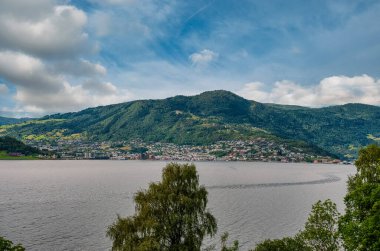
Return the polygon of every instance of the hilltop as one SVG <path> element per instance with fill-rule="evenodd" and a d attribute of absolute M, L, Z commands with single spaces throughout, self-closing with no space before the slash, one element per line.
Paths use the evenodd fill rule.
<path fill-rule="evenodd" d="M 139 100 L 119 104 L 90 108 L 77 112 L 50 115 L 39 119 L 12 125 L 0 126 L 0 135 L 11 135 L 26 140 L 40 140 L 48 138 L 63 139 L 72 139 L 83 138 L 95 141 L 111 141 L 139 139 L 148 142 L 166 142 L 178 144 L 203 145 L 210 144 L 223 140 L 237 140 L 261 137 L 293 142 L 318 152 L 328 152 L 341 158 L 355 156 L 358 148 L 380 140 L 380 107 L 360 104 L 350 104 L 320 108 L 315 108 L 261 103 L 245 99 L 231 92 L 219 90 L 206 92 L 193 96 L 178 96 L 157 100 Z"/>

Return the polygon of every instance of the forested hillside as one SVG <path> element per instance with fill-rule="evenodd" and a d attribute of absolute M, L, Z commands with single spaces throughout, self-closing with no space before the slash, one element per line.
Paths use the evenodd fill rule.
<path fill-rule="evenodd" d="M 11 124 L 20 123 L 31 119 L 28 118 L 19 118 L 21 119 L 13 118 L 9 118 L 0 116 L 0 125 L 4 125 Z"/>
<path fill-rule="evenodd" d="M 159 100 L 142 100 L 112 105 L 86 109 L 80 112 L 50 115 L 37 120 L 14 125 L 8 125 L 0 127 L 0 133 L 4 135 L 10 135 L 23 139 L 54 138 L 85 138 L 93 140 L 120 140 L 141 139 L 145 141 L 157 141 L 199 145 L 213 143 L 220 140 L 248 139 L 254 137 L 273 137 L 280 140 L 292 140 L 299 141 L 303 144 L 314 145 L 341 157 L 355 156 L 358 148 L 380 140 L 380 107 L 360 104 L 350 104 L 320 108 L 311 108 L 261 103 L 247 100 L 228 91 L 212 91 L 193 96 L 180 96 Z"/>

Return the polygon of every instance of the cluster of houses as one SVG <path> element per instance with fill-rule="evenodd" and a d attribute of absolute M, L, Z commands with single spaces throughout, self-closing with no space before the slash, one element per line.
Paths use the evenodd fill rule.
<path fill-rule="evenodd" d="M 300 148 L 290 146 L 284 143 L 280 143 L 263 138 L 258 138 L 250 140 L 221 141 L 214 144 L 202 146 L 178 145 L 171 143 L 161 143 L 163 142 L 148 143 L 138 140 L 114 142 L 92 142 L 79 139 L 72 140 L 40 141 L 30 141 L 26 143 L 37 147 L 42 150 L 47 150 L 54 153 L 49 158 L 62 159 L 101 159 L 124 160 L 139 160 L 143 159 L 173 161 L 266 161 L 289 162 L 339 163 L 340 161 L 325 156 L 321 156 L 309 153 Z"/>

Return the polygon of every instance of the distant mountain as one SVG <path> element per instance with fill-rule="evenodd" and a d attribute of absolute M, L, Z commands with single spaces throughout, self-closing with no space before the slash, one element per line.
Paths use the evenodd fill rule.
<path fill-rule="evenodd" d="M 31 119 L 28 118 L 19 118 L 21 119 L 16 118 L 12 118 L 2 117 L 0 115 L 0 125 L 4 125 L 11 124 L 20 123 Z"/>
<path fill-rule="evenodd" d="M 305 145 L 316 147 L 337 155 L 341 158 L 355 156 L 358 148 L 380 140 L 380 107 L 360 104 L 350 104 L 320 108 L 308 108 L 304 107 L 261 103 L 245 99 L 228 91 L 210 91 L 194 96 L 177 96 L 160 100 L 141 100 L 118 104 L 86 109 L 79 112 L 53 115 L 11 126 L 0 127 L 0 134 L 7 134 L 26 139 L 35 139 L 47 137 L 59 137 L 73 138 L 82 137 L 94 140 L 120 140 L 141 139 L 145 141 L 152 141 L 171 142 L 179 144 L 193 144 L 197 145 L 208 144 L 223 140 L 246 139 L 254 137 L 273 137 L 279 140 L 298 141 Z"/>

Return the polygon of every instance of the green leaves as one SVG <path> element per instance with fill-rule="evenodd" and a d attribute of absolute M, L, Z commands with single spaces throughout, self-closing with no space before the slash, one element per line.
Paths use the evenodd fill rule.
<path fill-rule="evenodd" d="M 310 214 L 303 230 L 294 237 L 286 237 L 282 239 L 266 240 L 258 244 L 256 248 L 252 251 L 336 251 L 340 250 L 341 245 L 338 230 L 338 223 L 339 215 L 337 211 L 335 203 L 330 200 L 323 201 L 319 201 L 312 206 L 312 210 Z"/>
<path fill-rule="evenodd" d="M 346 209 L 344 214 L 340 221 L 339 228 L 347 250 L 366 250 L 371 251 L 380 250 L 380 147 L 375 145 L 371 145 L 361 150 L 360 149 L 359 157 L 355 164 L 357 168 L 357 173 L 353 176 L 349 178 L 348 185 L 348 191 L 345 198 Z"/>
<path fill-rule="evenodd" d="M 371 145 L 360 150 L 359 157 L 355 164 L 358 172 L 353 176 L 349 177 L 348 184 L 348 189 L 345 199 L 346 208 L 344 215 L 340 217 L 337 211 L 336 206 L 331 200 L 319 201 L 313 205 L 312 209 L 304 228 L 300 233 L 293 238 L 286 238 L 278 240 L 267 240 L 261 243 L 256 247 L 255 251 L 298 250 L 333 251 L 342 249 L 342 243 L 346 251 L 376 251 L 380 250 L 380 147 L 376 145 Z M 299 245 L 300 249 L 293 245 Z"/>
<path fill-rule="evenodd" d="M 3 237 L 0 236 L 0 250 L 3 251 L 25 251 L 25 248 L 20 245 L 21 244 L 14 245 L 12 241 L 8 240 Z"/>
<path fill-rule="evenodd" d="M 323 202 L 319 201 L 312 206 L 312 210 L 305 225 L 304 230 L 299 233 L 298 235 L 311 250 L 322 251 L 332 251 L 339 250 L 340 246 L 340 242 L 338 230 L 338 224 L 339 214 L 335 204 L 329 199 Z"/>
<path fill-rule="evenodd" d="M 113 250 L 121 250 L 125 251 L 136 250 L 200 250 L 201 245 L 204 237 L 208 235 L 213 236 L 216 232 L 217 227 L 215 219 L 207 209 L 207 192 L 205 188 L 199 185 L 199 179 L 194 165 L 170 163 L 164 168 L 161 182 L 149 184 L 149 189 L 137 192 L 135 196 L 136 210 L 135 215 L 125 218 L 118 217 L 117 221 L 108 228 L 107 235 L 113 242 Z"/>
<path fill-rule="evenodd" d="M 309 248 L 301 238 L 297 237 L 292 238 L 290 237 L 286 237 L 282 239 L 274 239 L 272 240 L 268 239 L 258 244 L 254 250 L 251 251 L 309 251 L 313 250 Z"/>
<path fill-rule="evenodd" d="M 221 237 L 221 251 L 238 251 L 239 249 L 239 242 L 236 240 L 234 241 L 232 246 L 227 246 L 227 244 L 228 236 L 229 236 L 228 232 L 225 232 Z"/>
<path fill-rule="evenodd" d="M 0 151 L 5 151 L 9 153 L 14 152 L 21 153 L 25 155 L 40 154 L 41 154 L 41 151 L 36 148 L 31 147 L 26 145 L 20 141 L 17 140 L 13 138 L 6 136 L 4 137 L 0 137 Z"/>

